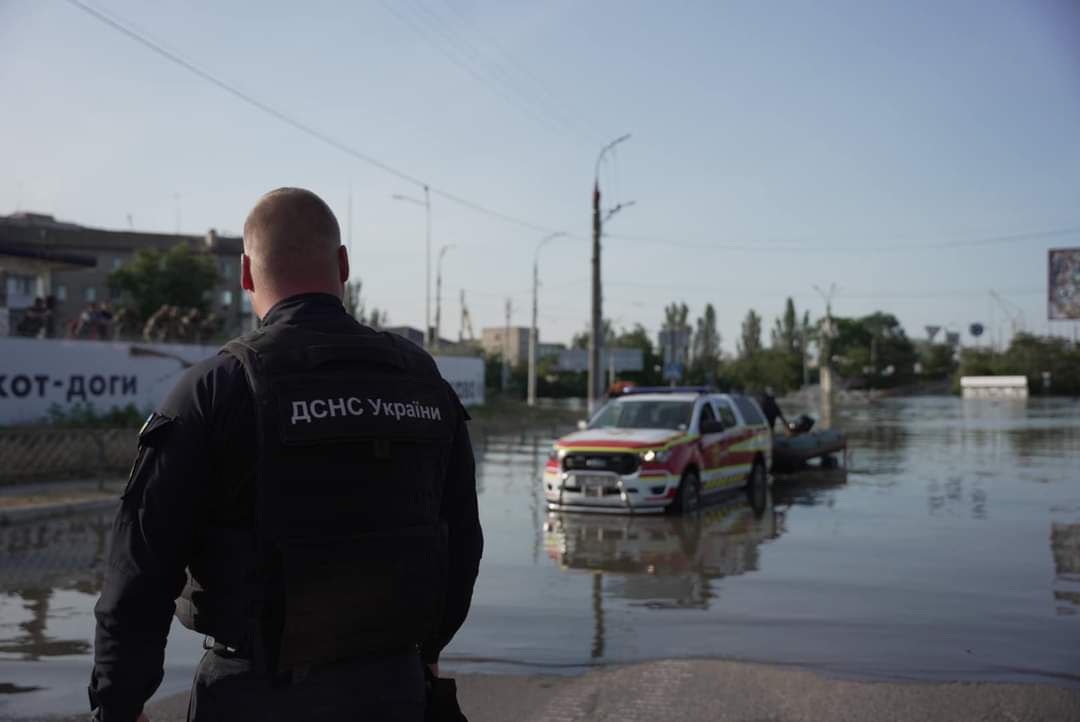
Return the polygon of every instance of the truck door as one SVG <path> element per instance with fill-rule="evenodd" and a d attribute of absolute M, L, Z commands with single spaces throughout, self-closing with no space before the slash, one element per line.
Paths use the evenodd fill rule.
<path fill-rule="evenodd" d="M 708 434 L 703 431 L 700 442 L 703 466 L 701 473 L 702 490 L 707 493 L 722 487 L 723 459 L 723 441 L 724 433 L 717 431 Z M 704 429 L 705 423 L 715 421 L 717 417 L 710 400 L 706 399 L 702 405 L 699 420 L 699 429 Z"/>
<path fill-rule="evenodd" d="M 738 453 L 733 449 L 742 439 L 744 430 L 740 428 L 735 414 L 728 400 L 722 398 L 714 400 L 718 419 L 723 422 L 725 429 L 717 445 L 717 454 L 719 458 L 721 484 L 725 486 L 730 486 L 743 478 L 744 474 L 740 474 Z"/>

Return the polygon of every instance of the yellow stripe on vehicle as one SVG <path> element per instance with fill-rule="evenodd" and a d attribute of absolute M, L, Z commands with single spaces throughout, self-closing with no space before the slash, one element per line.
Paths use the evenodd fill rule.
<path fill-rule="evenodd" d="M 623 446 L 569 446 L 555 445 L 556 450 L 564 451 L 568 453 L 579 452 L 606 453 L 636 453 L 640 454 L 650 450 L 656 452 L 665 451 L 675 446 L 697 440 L 699 435 L 686 435 L 671 440 L 660 446 L 627 447 Z"/>

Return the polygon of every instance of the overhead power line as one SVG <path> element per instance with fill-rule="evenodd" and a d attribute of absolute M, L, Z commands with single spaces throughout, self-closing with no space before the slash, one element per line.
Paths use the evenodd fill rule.
<path fill-rule="evenodd" d="M 788 245 L 721 242 L 717 243 L 697 242 L 687 242 L 658 237 L 616 234 L 605 234 L 609 239 L 697 250 L 720 250 L 753 253 L 845 253 L 899 252 L 917 250 L 975 247 L 1063 237 L 1080 233 L 1080 225 L 1055 229 L 1038 230 L 974 238 L 906 244 L 870 245 L 866 244 L 815 246 L 792 244 Z"/>
<path fill-rule="evenodd" d="M 581 117 L 576 114 L 553 92 L 549 86 L 526 66 L 515 58 L 513 53 L 507 50 L 495 35 L 484 33 L 479 29 L 449 0 L 443 0 L 443 4 L 448 10 L 451 17 L 459 24 L 466 35 L 476 35 L 489 46 L 489 51 L 494 56 L 501 57 L 509 69 L 516 72 L 516 78 L 513 71 L 507 74 L 510 82 L 534 87 L 557 112 L 560 118 L 564 118 L 575 128 L 581 128 L 581 135 L 593 142 L 603 134 Z"/>
<path fill-rule="evenodd" d="M 531 230 L 544 233 L 553 232 L 551 228 L 505 213 L 487 207 L 446 190 L 433 186 L 421 179 L 359 150 L 339 140 L 253 96 L 163 46 L 147 36 L 132 29 L 129 23 L 123 22 L 80 0 L 66 0 L 69 4 L 204 80 L 253 107 L 337 150 L 410 184 L 429 189 L 430 193 L 470 210 Z"/>
<path fill-rule="evenodd" d="M 155 53 L 258 110 L 351 157 L 409 184 L 428 189 L 431 194 L 471 211 L 538 233 L 556 232 L 554 228 L 494 209 L 442 188 L 434 186 L 418 177 L 351 146 L 248 93 L 188 60 L 181 55 L 133 28 L 131 23 L 117 18 L 80 0 L 66 0 L 69 4 Z M 852 245 L 821 246 L 757 244 L 749 243 L 714 243 L 685 241 L 668 237 L 604 234 L 614 240 L 655 244 L 659 246 L 695 250 L 716 250 L 753 253 L 863 253 L 973 247 L 1054 238 L 1080 233 L 1080 225 L 1047 230 L 1041 230 L 978 238 L 910 244 L 894 244 L 882 246 Z M 588 240 L 580 234 L 567 234 L 571 239 Z"/>
<path fill-rule="evenodd" d="M 704 292 L 720 297 L 741 297 L 758 296 L 781 297 L 806 295 L 810 292 L 797 292 L 765 291 L 759 287 L 746 287 L 738 288 L 688 284 L 677 282 L 614 281 L 607 284 L 614 287 L 644 289 L 655 289 L 677 295 L 682 291 L 695 291 Z M 879 291 L 838 292 L 834 297 L 840 299 L 859 300 L 930 298 L 949 298 L 980 297 L 986 295 L 988 289 L 962 289 L 939 291 L 914 291 L 910 290 L 898 291 L 887 290 Z M 1002 290 L 1010 295 L 1039 295 L 1045 293 L 1045 289 L 1028 287 Z"/>
<path fill-rule="evenodd" d="M 525 83 L 519 78 L 509 74 L 496 62 L 492 62 L 486 53 L 464 33 L 460 33 L 448 20 L 417 0 L 402 3 L 398 0 L 380 0 L 380 4 L 430 46 L 498 96 L 553 132 L 560 134 L 570 132 L 590 143 L 594 140 L 587 134 L 583 135 L 573 121 L 572 116 L 567 116 L 545 103 L 537 101 L 521 90 Z"/>

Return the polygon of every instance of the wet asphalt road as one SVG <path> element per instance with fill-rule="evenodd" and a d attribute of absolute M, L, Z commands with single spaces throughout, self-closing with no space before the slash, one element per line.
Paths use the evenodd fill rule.
<path fill-rule="evenodd" d="M 1027 722 L 1066 722 L 1080 719 L 1080 690 L 1038 685 L 994 684 L 911 684 L 858 682 L 829 679 L 805 670 L 710 660 L 668 660 L 595 671 L 580 677 L 473 675 L 458 678 L 460 703 L 470 722 L 659 722 L 669 720 L 684 722 L 925 722 L 929 720 Z M 186 718 L 187 694 L 182 694 L 149 708 L 151 722 L 181 722 Z M 83 718 L 67 717 L 62 722 Z"/>

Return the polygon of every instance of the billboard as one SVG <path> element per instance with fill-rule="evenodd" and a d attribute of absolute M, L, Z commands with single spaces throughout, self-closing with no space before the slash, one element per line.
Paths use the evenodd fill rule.
<path fill-rule="evenodd" d="M 634 372 L 643 370 L 643 353 L 641 349 L 612 348 L 601 350 L 601 368 L 606 372 L 613 366 L 615 373 L 626 371 Z M 558 352 L 558 364 L 556 368 L 560 371 L 583 372 L 588 370 L 588 352 L 583 349 L 563 349 Z"/>
<path fill-rule="evenodd" d="M 1048 303 L 1048 319 L 1053 320 L 1080 320 L 1080 248 L 1069 248 L 1065 249 L 1050 249 L 1049 254 Z"/>
<path fill-rule="evenodd" d="M 33 422 L 46 416 L 51 406 L 66 410 L 79 403 L 92 403 L 99 412 L 132 404 L 142 412 L 159 404 L 187 368 L 217 353 L 219 347 L 182 344 L 160 344 L 17 338 L 0 338 L 0 425 Z M 484 398 L 484 364 L 481 358 L 441 356 L 435 358 L 440 372 L 453 387 L 465 405 L 483 404 Z"/>

